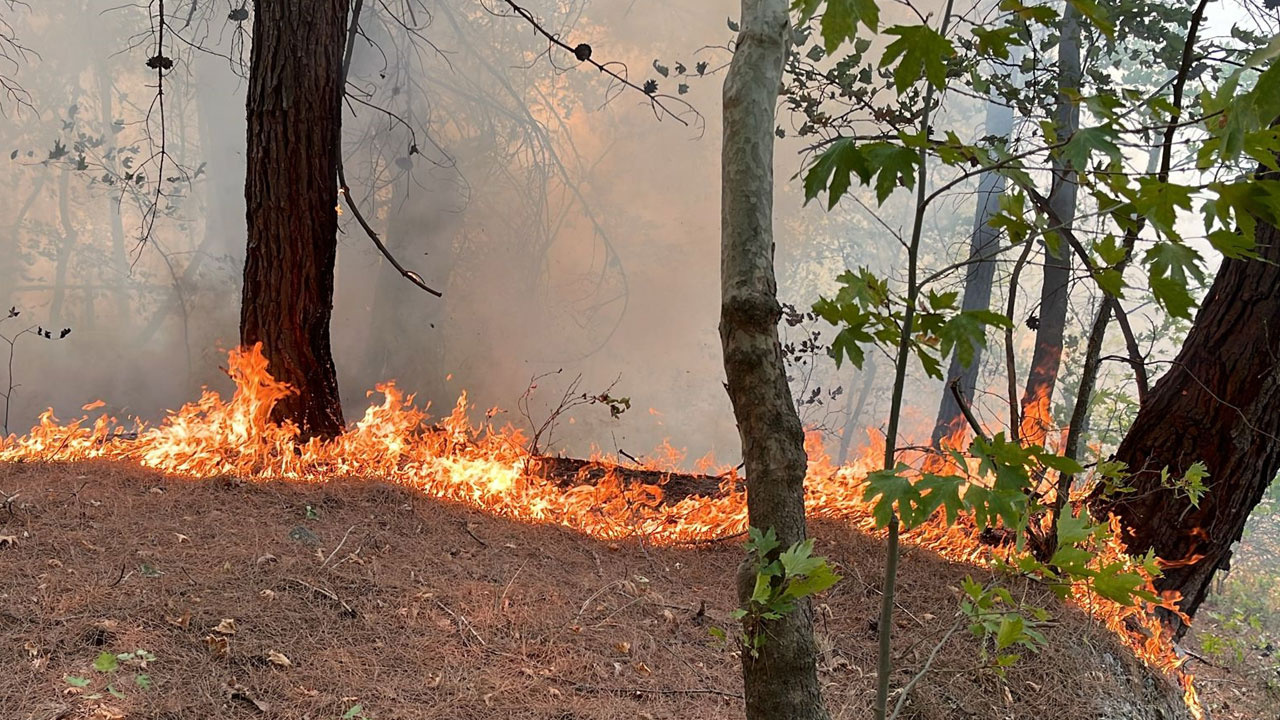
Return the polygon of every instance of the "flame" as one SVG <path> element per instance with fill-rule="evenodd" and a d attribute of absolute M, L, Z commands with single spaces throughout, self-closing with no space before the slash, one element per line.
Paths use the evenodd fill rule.
<path fill-rule="evenodd" d="M 237 388 L 229 401 L 211 389 L 151 427 L 136 421 L 129 430 L 108 415 L 61 422 L 47 409 L 27 434 L 0 439 L 0 462 L 58 462 L 105 459 L 129 462 L 167 473 L 194 478 L 230 475 L 256 480 L 281 479 L 319 483 L 338 476 L 375 478 L 413 488 L 429 496 L 479 507 L 498 515 L 529 522 L 555 522 L 601 539 L 613 540 L 639 536 L 653 544 L 676 544 L 738 535 L 747 528 L 746 497 L 735 468 L 719 468 L 710 456 L 697 460 L 699 471 L 720 476 L 720 492 L 714 497 L 689 497 L 667 504 L 662 486 L 623 481 L 616 461 L 596 453 L 592 464 L 606 471 L 602 480 L 569 485 L 533 472 L 525 435 L 509 425 L 499 428 L 490 423 L 497 412 L 490 410 L 481 425 L 472 425 L 464 391 L 448 416 L 433 424 L 393 382 L 382 383 L 369 394 L 382 396 L 339 438 L 300 440 L 296 426 L 269 422 L 273 405 L 294 391 L 271 376 L 260 346 L 230 352 L 227 370 Z M 851 463 L 836 468 L 824 451 L 819 433 L 805 436 L 809 462 L 806 483 L 806 505 L 812 517 L 838 519 L 868 533 L 878 533 L 869 503 L 863 499 L 867 474 L 878 469 L 883 440 L 874 435 L 862 454 Z M 1178 678 L 1194 717 L 1203 717 L 1193 684 L 1160 621 L 1146 608 L 1121 606 L 1081 585 L 1071 588 L 1070 599 L 1108 627 L 1149 666 Z M 1014 549 L 990 547 L 978 541 L 974 523 L 963 518 L 953 525 L 931 520 L 902 534 L 904 540 L 958 562 L 983 563 L 1009 558 Z M 641 463 L 645 469 L 670 473 L 683 466 L 686 452 L 665 443 Z M 1099 563 L 1132 562 L 1115 538 L 1100 551 Z M 937 472 L 948 458 L 921 452 L 913 464 Z M 1175 609 L 1176 597 L 1164 599 L 1160 606 Z M 961 439 L 966 428 L 960 427 L 948 443 Z M 83 407 L 87 412 L 104 406 L 97 401 Z M 976 461 L 962 471 L 976 473 Z"/>
<path fill-rule="evenodd" d="M 1020 428 L 1020 437 L 1025 443 L 1043 446 L 1053 425 L 1051 410 L 1051 402 L 1048 385 L 1040 385 L 1022 406 Z"/>

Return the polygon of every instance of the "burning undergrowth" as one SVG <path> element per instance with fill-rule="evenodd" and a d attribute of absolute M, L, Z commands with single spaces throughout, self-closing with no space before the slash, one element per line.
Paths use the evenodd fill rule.
<path fill-rule="evenodd" d="M 349 477 L 370 478 L 405 486 L 432 498 L 457 502 L 517 521 L 558 524 L 604 541 L 639 539 L 650 547 L 712 542 L 744 533 L 747 523 L 745 495 L 739 478 L 732 468 L 719 473 L 715 493 L 667 497 L 665 482 L 634 482 L 617 462 L 601 457 L 583 468 L 576 483 L 537 472 L 537 459 L 529 456 L 524 435 L 518 429 L 471 423 L 465 393 L 448 416 L 435 424 L 390 382 L 376 388 L 383 398 L 343 435 L 328 441 L 300 441 L 296 427 L 269 422 L 272 405 L 292 391 L 268 375 L 267 362 L 257 348 L 231 352 L 228 368 L 237 390 L 228 402 L 212 389 L 154 426 L 123 424 L 107 416 L 61 423 L 48 410 L 26 436 L 7 438 L 0 450 L 0 459 L 9 462 L 65 462 L 103 459 L 134 463 L 148 469 L 190 478 L 232 477 L 255 480 L 285 480 L 319 483 Z M 1079 584 L 1069 590 L 1072 602 L 1102 622 L 1147 665 L 1178 678 L 1193 715 L 1200 713 L 1192 681 L 1159 624 L 1144 608 L 1118 604 Z M 847 466 L 833 467 L 815 440 L 811 445 L 806 501 L 812 517 L 842 522 L 864 532 L 876 533 L 872 504 L 864 499 L 867 475 L 878 468 L 875 447 Z M 982 542 L 971 521 L 952 524 L 926 522 L 907 533 L 903 540 L 957 562 L 980 564 L 1009 557 L 1010 548 Z M 1103 548 L 1100 562 L 1126 562 L 1122 549 L 1115 544 Z M 652 473 L 675 474 L 675 465 L 642 468 Z"/>

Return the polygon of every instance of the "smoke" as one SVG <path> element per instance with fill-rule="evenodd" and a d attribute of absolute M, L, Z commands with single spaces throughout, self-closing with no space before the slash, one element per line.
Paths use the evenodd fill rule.
<path fill-rule="evenodd" d="M 432 298 L 396 274 L 347 213 L 342 220 L 332 332 L 346 418 L 357 420 L 374 385 L 390 378 L 444 415 L 464 389 L 478 416 L 497 406 L 496 423 L 529 424 L 515 409 L 535 376 L 530 416 L 540 423 L 579 374 L 582 391 L 630 398 L 631 409 L 617 418 L 600 405 L 581 407 L 557 427 L 555 449 L 582 455 L 593 447 L 643 456 L 665 439 L 695 458 L 713 450 L 724 461 L 737 462 L 738 437 L 726 395 L 719 346 L 719 102 L 735 0 L 669 4 L 530 0 L 526 5 L 569 44 L 590 43 L 595 60 L 624 63 L 630 78 L 690 104 L 686 125 L 654 109 L 646 98 L 546 44 L 523 20 L 490 13 L 495 3 L 417 1 L 366 4 L 351 69 L 342 154 L 355 201 L 402 263 L 445 295 Z M 155 73 L 145 63 L 156 51 L 147 9 L 87 0 L 31 7 L 9 19 L 40 57 L 20 69 L 38 112 L 13 110 L 1 134 L 17 153 L 0 175 L 11 201 L 1 235 L 9 245 L 0 284 L 22 315 L 0 327 L 8 336 L 29 322 L 73 329 L 61 342 L 25 336 L 16 345 L 11 430 L 22 431 L 46 406 L 73 417 L 82 403 L 101 397 L 111 411 L 152 421 L 209 387 L 229 388 L 218 366 L 236 342 L 244 236 L 245 95 L 250 22 L 203 4 L 181 7 L 164 50 L 176 63 L 164 80 L 165 169 L 161 173 Z M 849 266 L 899 276 L 902 250 L 886 227 L 850 202 L 830 212 L 805 203 L 796 175 L 812 138 L 796 138 L 794 119 L 784 110 L 779 116 L 777 230 L 780 298 L 803 312 Z M 820 399 L 801 408 L 808 424 L 852 433 L 882 423 L 891 365 L 882 357 L 872 393 L 862 394 L 862 376 L 847 366 L 839 371 L 820 348 L 791 368 L 795 392 Z M 973 198 L 938 210 L 933 232 L 938 263 L 964 255 Z M 909 400 L 926 435 L 940 391 L 913 370 Z M 799 345 L 814 330 L 827 342 L 829 330 L 808 322 L 784 328 L 787 342 Z M 908 204 L 895 197 L 880 213 L 891 226 L 905 223 Z M 953 113 L 976 115 L 979 103 L 960 100 Z M 846 415 L 862 406 L 858 427 L 846 427 Z"/>

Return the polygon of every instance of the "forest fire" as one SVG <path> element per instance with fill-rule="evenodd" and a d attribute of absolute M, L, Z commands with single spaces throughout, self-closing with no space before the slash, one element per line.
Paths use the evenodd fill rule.
<path fill-rule="evenodd" d="M 408 486 L 432 497 L 458 502 L 521 521 L 556 523 L 607 541 L 631 538 L 662 545 L 711 540 L 743 533 L 747 524 L 745 494 L 733 468 L 720 473 L 720 491 L 715 497 L 691 496 L 666 503 L 661 485 L 627 482 L 612 469 L 600 481 L 568 487 L 531 469 L 524 434 L 509 426 L 471 425 L 465 392 L 446 419 L 434 424 L 392 382 L 377 386 L 382 397 L 346 433 L 330 441 L 299 441 L 297 428 L 268 421 L 273 404 L 292 391 L 269 375 L 265 358 L 258 347 L 230 352 L 229 373 L 237 387 L 229 402 L 212 389 L 155 425 L 124 425 L 107 415 L 61 423 L 47 410 L 27 435 L 6 437 L 0 447 L 0 460 L 7 462 L 63 462 L 98 459 L 128 462 L 181 477 L 204 478 L 228 475 L 254 480 L 282 479 L 314 483 L 342 477 L 368 477 Z M 866 474 L 878 468 L 878 447 L 869 447 L 857 461 L 836 468 L 824 454 L 817 434 L 808 437 L 809 465 L 806 500 L 811 516 L 845 521 L 868 533 L 877 532 L 870 502 L 864 500 Z M 1192 681 L 1159 622 L 1143 608 L 1121 606 L 1080 585 L 1071 588 L 1071 600 L 1108 627 L 1149 666 L 1176 677 L 1184 689 L 1184 699 L 1195 717 L 1203 717 Z M 928 521 L 904 534 L 904 540 L 958 562 L 982 563 L 1013 552 L 980 542 L 971 524 L 962 520 L 953 526 Z M 671 471 L 679 461 L 677 452 L 665 445 L 665 458 L 645 469 Z M 1120 562 L 1123 554 L 1117 542 L 1104 549 L 1100 563 Z M 602 456 L 593 460 L 610 469 L 618 466 Z M 96 402 L 83 406 L 87 412 L 103 406 Z"/>

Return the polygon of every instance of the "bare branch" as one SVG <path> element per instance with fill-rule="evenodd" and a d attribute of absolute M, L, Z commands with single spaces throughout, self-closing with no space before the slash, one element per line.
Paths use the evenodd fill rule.
<path fill-rule="evenodd" d="M 550 43 L 552 47 L 557 47 L 575 57 L 578 61 L 588 63 L 620 85 L 638 92 L 646 96 L 657 118 L 661 120 L 664 114 L 687 126 L 691 125 L 684 115 L 692 114 L 696 123 L 701 126 L 703 118 L 699 112 L 688 102 L 678 97 L 657 92 L 655 87 L 637 85 L 628 78 L 626 65 L 616 61 L 602 63 L 592 58 L 593 48 L 587 43 L 571 45 L 563 40 L 558 35 L 547 30 L 532 13 L 512 0 L 500 0 L 518 16 L 522 18 Z M 671 104 L 681 106 L 679 112 L 672 109 Z M 622 70 L 614 70 L 615 66 Z"/>
<path fill-rule="evenodd" d="M 366 220 L 352 197 L 345 176 L 344 164 L 340 156 L 338 162 L 338 176 L 340 191 L 357 222 L 385 259 L 406 279 L 419 288 L 437 297 L 442 297 L 442 293 L 427 285 L 418 273 L 407 269 L 400 263 Z M 342 64 L 342 77 L 345 95 L 345 87 L 354 50 L 355 40 L 359 33 L 359 17 L 364 5 L 363 0 L 355 0 L 351 11 L 352 17 Z"/>

